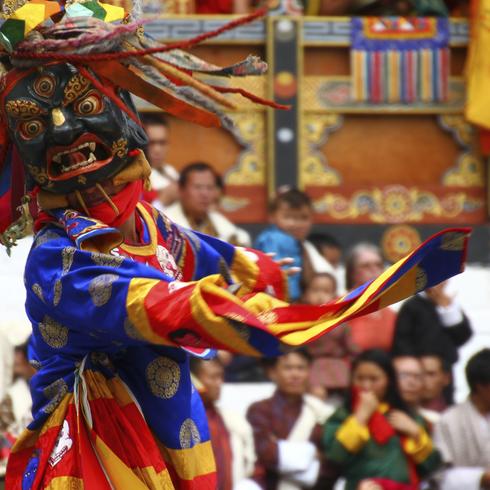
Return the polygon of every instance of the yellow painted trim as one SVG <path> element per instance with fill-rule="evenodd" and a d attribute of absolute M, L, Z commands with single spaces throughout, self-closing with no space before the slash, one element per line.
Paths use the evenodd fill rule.
<path fill-rule="evenodd" d="M 274 197 L 276 185 L 275 172 L 275 136 L 274 109 L 269 107 L 267 110 L 267 152 L 268 162 L 266 174 L 268 196 L 268 200 Z M 274 46 L 274 28 L 275 16 L 266 16 L 266 58 L 268 63 L 267 80 L 267 98 L 274 101 L 274 55 L 275 51 Z"/>
<path fill-rule="evenodd" d="M 407 438 L 404 443 L 404 450 L 413 460 L 417 465 L 423 462 L 429 457 L 433 450 L 433 445 L 431 439 L 425 430 L 422 429 L 420 436 L 416 439 L 411 438 Z"/>
<path fill-rule="evenodd" d="M 130 281 L 126 301 L 126 307 L 128 314 L 128 318 L 142 336 L 148 341 L 155 344 L 170 345 L 177 345 L 154 332 L 150 324 L 144 303 L 145 298 L 147 297 L 152 288 L 156 286 L 160 281 L 155 279 L 139 278 L 134 278 Z"/>
<path fill-rule="evenodd" d="M 367 426 L 361 425 L 353 415 L 351 415 L 345 420 L 336 433 L 336 438 L 349 453 L 356 453 L 361 450 L 363 446 L 367 443 L 370 437 Z"/>
<path fill-rule="evenodd" d="M 180 479 L 187 480 L 191 480 L 197 477 L 212 473 L 216 471 L 216 466 L 210 440 L 190 448 L 182 449 L 171 449 L 160 444 L 160 448 L 169 462 L 175 470 Z"/>
<path fill-rule="evenodd" d="M 138 202 L 137 208 L 142 218 L 145 222 L 147 226 L 150 237 L 150 243 L 145 245 L 140 245 L 136 246 L 123 243 L 121 243 L 120 248 L 129 253 L 141 256 L 148 256 L 156 254 L 157 242 L 157 227 L 155 221 L 142 204 Z"/>

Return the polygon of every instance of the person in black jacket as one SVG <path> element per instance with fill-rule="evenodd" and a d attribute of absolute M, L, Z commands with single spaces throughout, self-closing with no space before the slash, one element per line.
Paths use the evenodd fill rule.
<path fill-rule="evenodd" d="M 418 357 L 426 355 L 437 355 L 444 361 L 447 366 L 453 366 L 458 359 L 458 348 L 467 342 L 473 333 L 469 320 L 453 297 L 447 294 L 445 290 L 446 282 L 440 284 L 421 293 L 405 302 L 400 309 L 396 322 L 394 339 L 392 351 L 395 356 L 409 355 Z M 444 393 L 448 405 L 453 403 L 453 396 L 454 386 L 451 381 Z"/>

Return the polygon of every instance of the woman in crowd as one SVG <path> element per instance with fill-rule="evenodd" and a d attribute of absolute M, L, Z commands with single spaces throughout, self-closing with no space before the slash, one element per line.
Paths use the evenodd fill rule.
<path fill-rule="evenodd" d="M 372 349 L 362 353 L 354 360 L 352 368 L 352 389 L 345 405 L 337 410 L 326 423 L 324 434 L 324 444 L 327 458 L 341 467 L 342 476 L 346 478 L 346 490 L 353 490 L 370 481 L 385 490 L 418 490 L 420 479 L 425 477 L 439 466 L 440 459 L 424 426 L 421 417 L 411 412 L 402 400 L 397 388 L 396 376 L 389 355 L 380 350 Z"/>

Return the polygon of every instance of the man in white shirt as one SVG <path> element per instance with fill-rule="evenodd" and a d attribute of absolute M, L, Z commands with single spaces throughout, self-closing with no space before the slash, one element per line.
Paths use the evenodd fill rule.
<path fill-rule="evenodd" d="M 181 171 L 179 182 L 179 201 L 165 210 L 165 214 L 174 222 L 184 227 L 213 236 L 232 244 L 240 246 L 251 246 L 250 235 L 244 230 L 236 226 L 221 213 L 213 209 L 219 192 L 219 177 L 215 170 L 208 164 L 204 162 L 196 162 L 188 165 Z"/>
<path fill-rule="evenodd" d="M 466 369 L 466 377 L 471 390 L 469 398 L 464 402 L 454 406 L 445 412 L 436 426 L 434 434 L 434 442 L 440 451 L 444 461 L 448 466 L 440 476 L 440 490 L 471 490 L 490 489 L 490 349 L 486 348 L 474 355 L 468 362 Z"/>

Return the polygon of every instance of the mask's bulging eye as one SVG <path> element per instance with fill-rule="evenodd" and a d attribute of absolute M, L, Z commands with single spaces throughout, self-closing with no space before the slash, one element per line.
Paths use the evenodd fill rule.
<path fill-rule="evenodd" d="M 55 91 L 56 85 L 55 80 L 53 76 L 48 74 L 45 74 L 36 79 L 34 83 L 33 88 L 36 94 L 44 98 L 48 98 L 52 97 Z"/>
<path fill-rule="evenodd" d="M 41 120 L 37 119 L 32 119 L 30 120 L 24 121 L 20 123 L 19 128 L 20 134 L 24 139 L 29 140 L 34 138 L 41 134 L 45 130 L 44 124 Z"/>
<path fill-rule="evenodd" d="M 74 110 L 77 115 L 84 116 L 96 115 L 101 113 L 104 108 L 104 104 L 102 99 L 100 95 L 95 91 L 91 91 L 83 98 L 75 102 L 74 106 Z"/>

